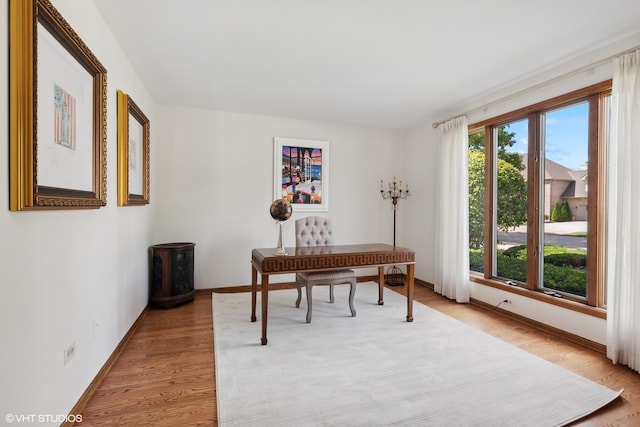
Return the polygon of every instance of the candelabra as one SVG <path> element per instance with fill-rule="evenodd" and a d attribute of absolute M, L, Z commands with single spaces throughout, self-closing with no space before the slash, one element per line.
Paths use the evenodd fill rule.
<path fill-rule="evenodd" d="M 396 247 L 396 216 L 398 200 L 407 198 L 410 195 L 408 183 L 403 185 L 403 181 L 397 181 L 395 175 L 392 182 L 388 183 L 388 188 L 385 192 L 385 188 L 383 184 L 383 180 L 380 181 L 380 191 L 381 195 L 384 200 L 390 199 L 392 201 L 393 209 L 393 246 Z M 394 266 L 388 269 L 387 274 L 388 278 L 386 282 L 388 285 L 395 286 L 403 285 L 403 275 L 400 269 L 394 265 Z"/>

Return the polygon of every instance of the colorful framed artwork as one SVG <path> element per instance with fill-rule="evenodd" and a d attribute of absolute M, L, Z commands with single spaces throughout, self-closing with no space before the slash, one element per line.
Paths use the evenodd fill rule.
<path fill-rule="evenodd" d="M 10 211 L 42 209 L 70 209 L 97 208 L 106 205 L 106 87 L 107 75 L 106 70 L 70 26 L 48 0 L 9 0 L 10 50 L 9 65 Z"/>
<path fill-rule="evenodd" d="M 118 89 L 117 94 L 117 144 L 118 148 L 117 157 L 117 172 L 118 176 L 117 183 L 118 191 L 117 198 L 118 206 L 137 205 L 149 204 L 150 184 L 150 154 L 149 150 L 150 142 L 150 121 L 132 99 L 122 91 Z"/>
<path fill-rule="evenodd" d="M 322 141 L 302 139 L 275 137 L 274 142 L 274 199 L 283 198 L 287 199 L 291 204 L 294 212 L 328 211 L 329 181 L 329 141 Z"/>

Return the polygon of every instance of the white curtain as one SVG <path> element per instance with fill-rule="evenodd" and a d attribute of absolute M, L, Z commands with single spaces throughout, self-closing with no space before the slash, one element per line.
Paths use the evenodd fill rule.
<path fill-rule="evenodd" d="M 436 239 L 434 247 L 435 253 L 435 274 L 434 287 L 436 292 L 456 301 L 462 303 L 469 301 L 469 253 L 468 206 L 468 130 L 467 120 L 464 116 L 449 121 L 439 126 L 438 131 L 439 138 L 438 145 L 440 150 L 436 205 Z"/>
<path fill-rule="evenodd" d="M 614 59 L 614 70 L 611 103 L 611 125 L 610 134 L 607 199 L 607 355 L 614 363 L 628 365 L 632 370 L 640 371 L 640 166 L 640 50 Z"/>

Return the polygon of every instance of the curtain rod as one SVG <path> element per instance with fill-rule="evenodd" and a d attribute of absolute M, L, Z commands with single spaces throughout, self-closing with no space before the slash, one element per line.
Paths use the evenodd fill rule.
<path fill-rule="evenodd" d="M 457 115 L 446 120 L 435 122 L 431 125 L 434 129 L 449 121 L 464 115 L 468 115 L 475 112 L 486 109 L 489 107 L 523 95 L 527 93 L 552 84 L 583 72 L 592 70 L 618 57 L 622 56 L 640 49 L 640 46 L 637 46 L 609 56 L 598 61 L 563 74 L 562 74 L 551 79 L 540 83 L 490 102 L 481 106 L 474 108 L 462 114 Z"/>

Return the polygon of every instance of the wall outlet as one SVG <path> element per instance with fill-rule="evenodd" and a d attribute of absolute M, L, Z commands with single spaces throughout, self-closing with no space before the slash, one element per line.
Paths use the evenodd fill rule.
<path fill-rule="evenodd" d="M 64 351 L 64 365 L 67 365 L 70 360 L 75 356 L 76 352 L 76 343 L 74 342 L 68 346 Z"/>
<path fill-rule="evenodd" d="M 503 300 L 503 303 L 511 305 L 512 303 L 512 301 L 508 299 L 504 299 L 506 300 Z"/>

